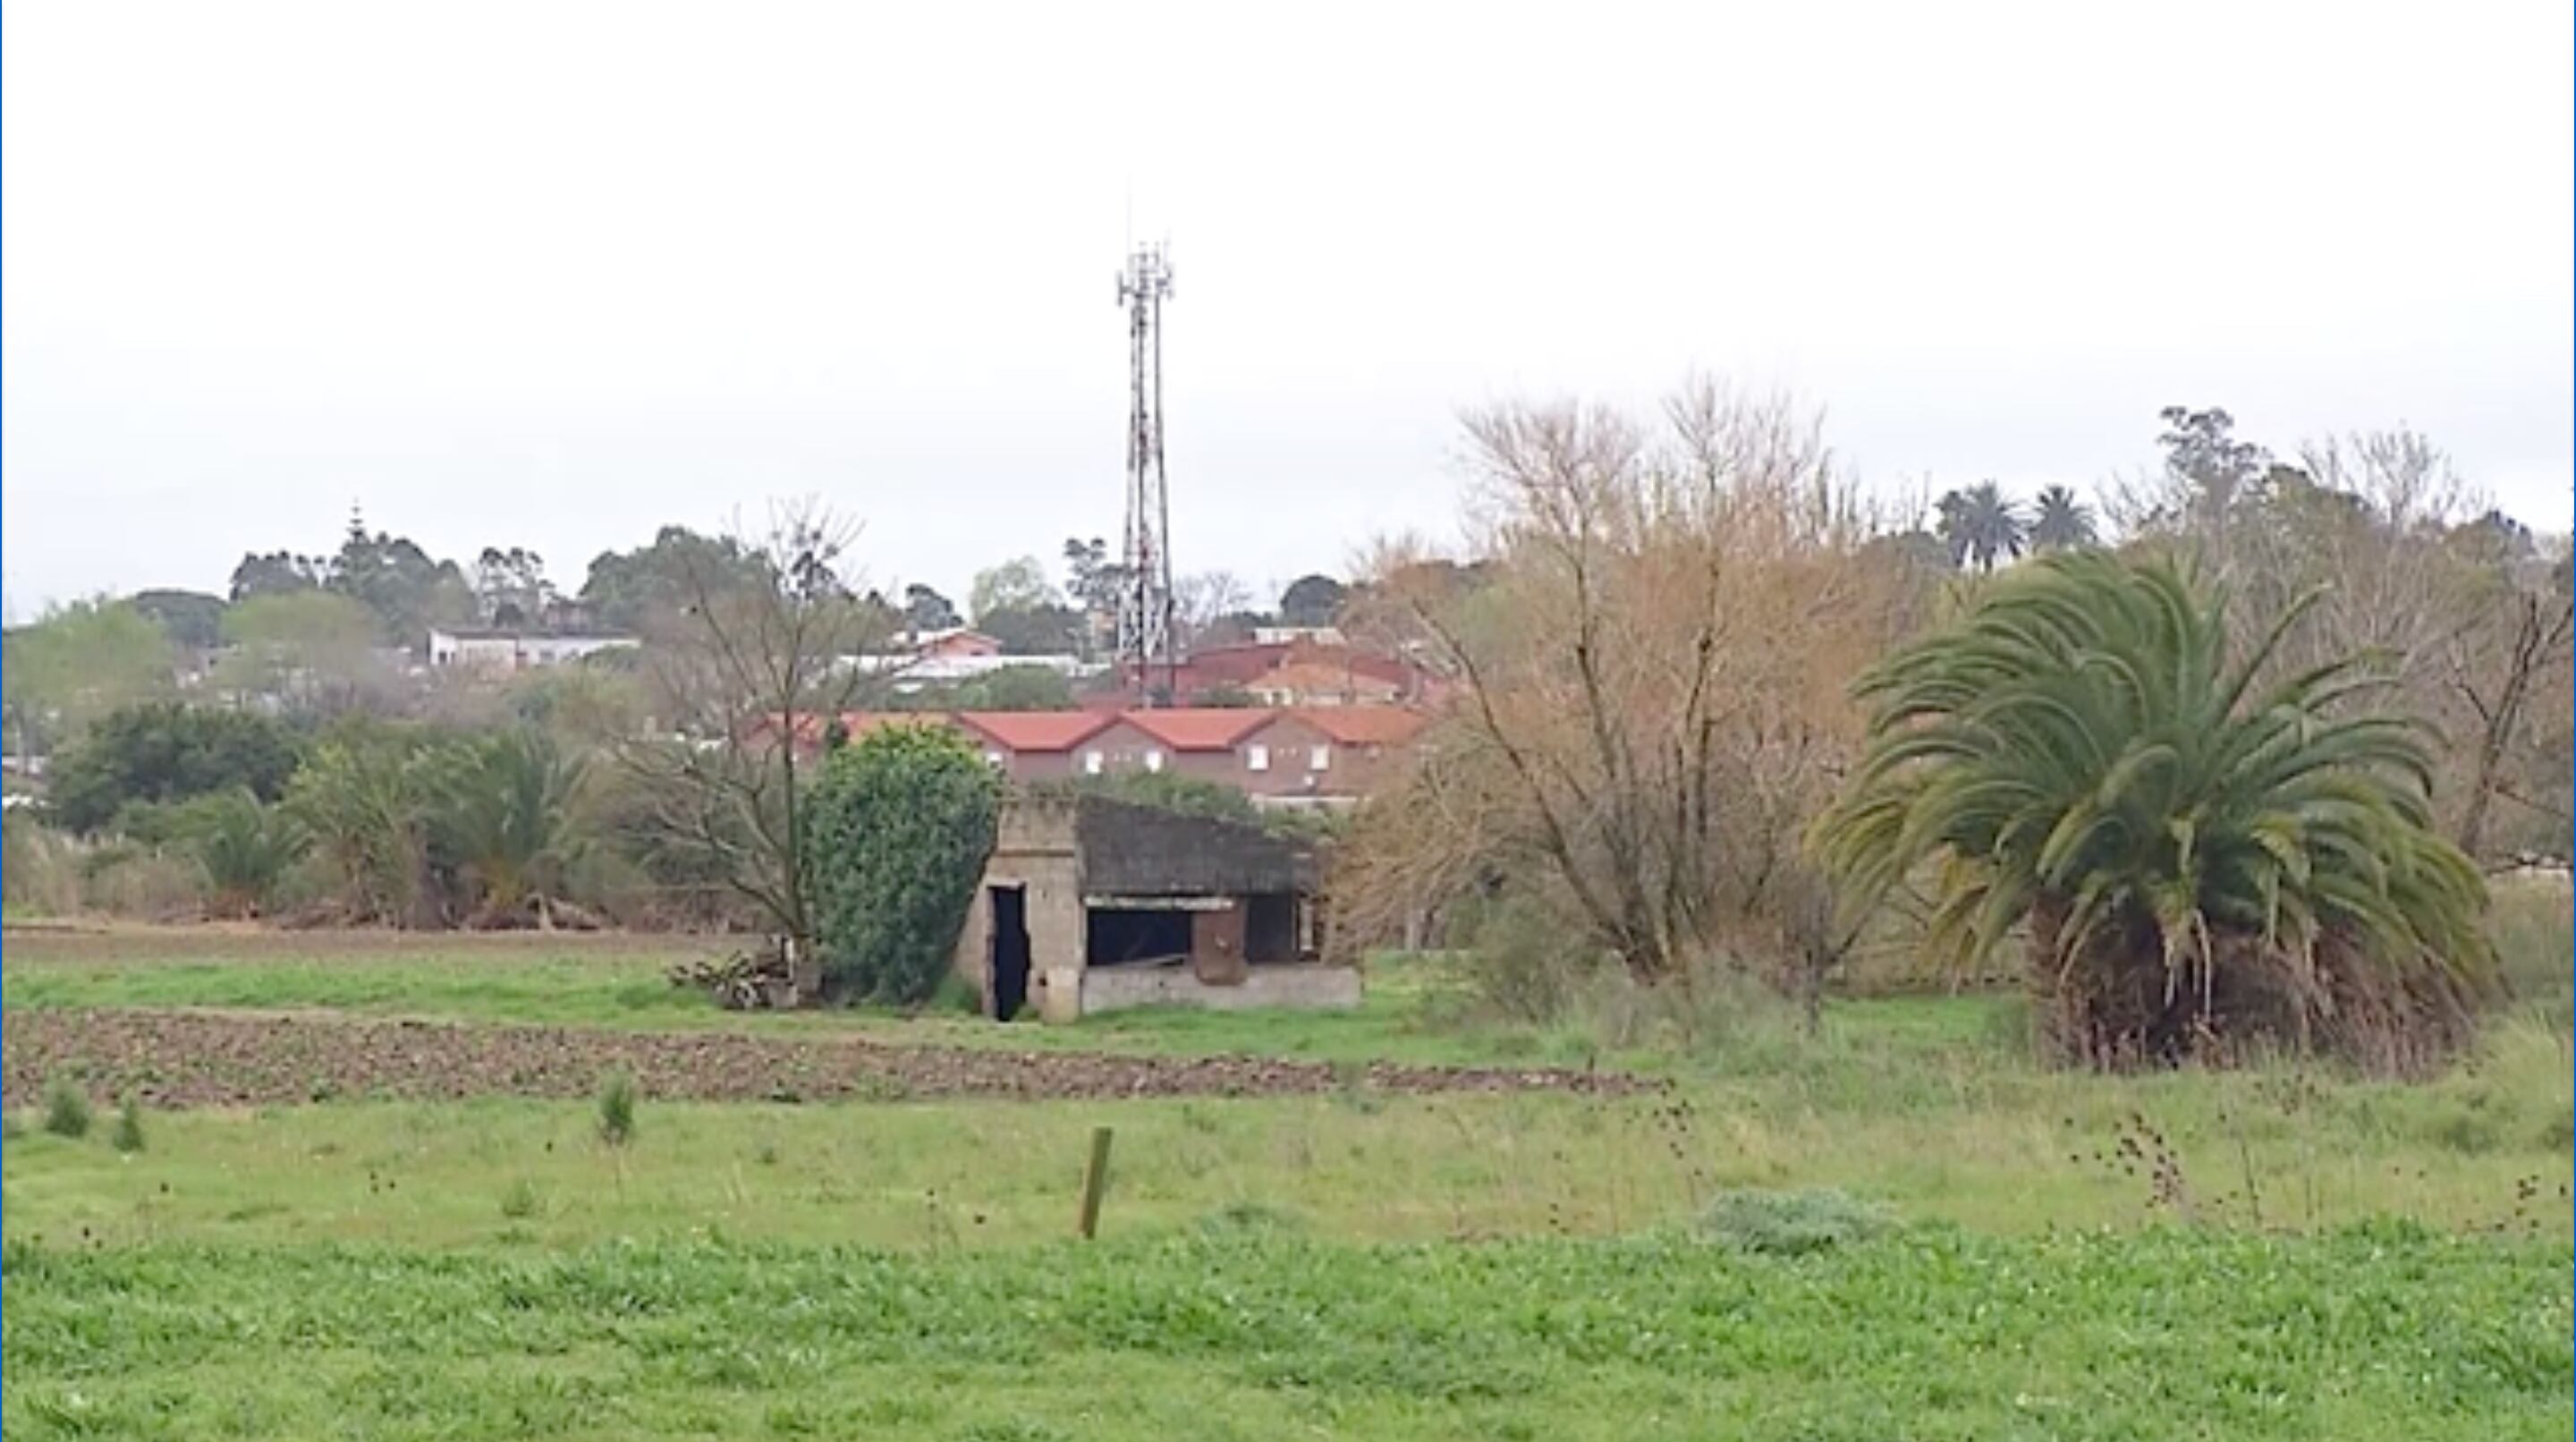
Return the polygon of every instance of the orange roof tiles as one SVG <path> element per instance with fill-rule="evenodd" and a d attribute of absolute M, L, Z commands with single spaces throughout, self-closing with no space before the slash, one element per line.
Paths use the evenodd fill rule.
<path fill-rule="evenodd" d="M 954 713 L 957 720 L 1014 752 L 1066 751 L 1121 719 L 1114 713 L 1072 710 L 1012 712 L 986 711 Z"/>
<path fill-rule="evenodd" d="M 1178 750 L 1224 750 L 1272 719 L 1272 711 L 1247 708 L 1169 708 L 1128 711 L 1123 718 L 1130 724 Z"/>

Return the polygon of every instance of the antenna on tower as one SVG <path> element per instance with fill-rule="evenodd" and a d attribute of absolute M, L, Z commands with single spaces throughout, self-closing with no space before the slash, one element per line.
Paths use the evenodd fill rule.
<path fill-rule="evenodd" d="M 1118 300 L 1127 313 L 1131 355 L 1131 401 L 1127 453 L 1127 480 L 1122 582 L 1118 619 L 1118 661 L 1150 705 L 1154 703 L 1154 671 L 1161 668 L 1165 699 L 1177 684 L 1162 402 L 1161 307 L 1173 290 L 1165 245 L 1132 247 L 1118 285 Z"/>

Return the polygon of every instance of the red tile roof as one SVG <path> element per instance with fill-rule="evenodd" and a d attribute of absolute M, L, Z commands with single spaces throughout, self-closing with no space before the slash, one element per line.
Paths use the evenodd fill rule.
<path fill-rule="evenodd" d="M 1274 712 L 1249 708 L 1167 708 L 1136 710 L 1125 713 L 1126 722 L 1180 751 L 1227 750 L 1249 733 L 1270 721 Z"/>
<path fill-rule="evenodd" d="M 956 721 L 987 736 L 1004 749 L 1015 752 L 1043 752 L 1066 751 L 1119 720 L 1118 714 L 1074 710 L 1010 712 L 988 711 L 954 713 Z"/>
<path fill-rule="evenodd" d="M 1405 742 L 1426 725 L 1429 718 L 1422 713 L 1401 707 L 1357 705 L 1298 708 L 1287 713 L 1344 745 L 1390 745 Z"/>
<path fill-rule="evenodd" d="M 1122 721 L 1177 751 L 1223 751 L 1281 717 L 1293 717 L 1336 743 L 1348 745 L 1393 745 L 1409 739 L 1429 720 L 1424 713 L 1404 707 L 1364 704 L 1289 708 L 1175 708 L 1110 711 L 1089 710 L 938 712 L 844 712 L 839 720 L 852 739 L 894 724 L 962 727 L 980 736 L 995 749 L 1016 753 L 1066 752 Z M 797 713 L 792 731 L 800 748 L 819 745 L 823 719 L 813 713 Z M 773 713 L 752 723 L 750 735 L 776 735 L 779 718 Z"/>

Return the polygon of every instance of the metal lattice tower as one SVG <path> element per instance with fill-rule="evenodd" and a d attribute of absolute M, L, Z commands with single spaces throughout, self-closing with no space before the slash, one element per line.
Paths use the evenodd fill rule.
<path fill-rule="evenodd" d="M 1161 376 L 1161 307 L 1171 293 L 1171 270 L 1161 245 L 1136 248 L 1118 282 L 1118 298 L 1128 315 L 1131 356 L 1131 406 L 1127 450 L 1127 479 L 1122 584 L 1118 616 L 1118 658 L 1121 670 L 1150 699 L 1157 669 L 1167 692 L 1175 681 L 1176 665 Z"/>

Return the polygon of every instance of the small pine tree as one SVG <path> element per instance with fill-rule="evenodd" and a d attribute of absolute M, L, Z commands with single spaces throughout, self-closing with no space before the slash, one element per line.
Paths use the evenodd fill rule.
<path fill-rule="evenodd" d="M 129 1092 L 121 1101 L 115 1125 L 111 1135 L 111 1143 L 118 1152 L 130 1154 L 142 1151 L 145 1146 L 141 1109 L 136 1097 Z"/>
<path fill-rule="evenodd" d="M 631 1139 L 635 1128 L 636 1088 L 632 1075 L 622 1067 L 608 1074 L 602 1086 L 598 1101 L 600 1138 L 610 1146 L 623 1146 Z"/>

